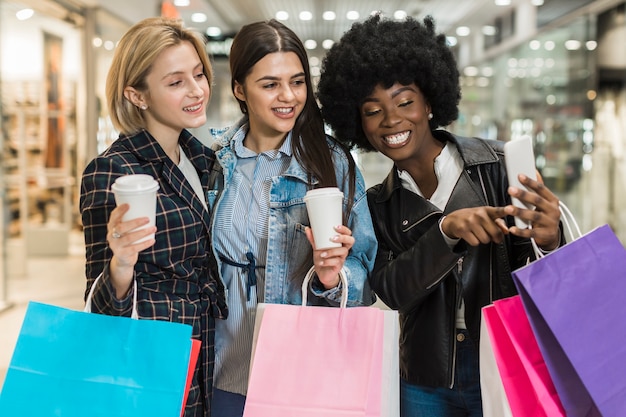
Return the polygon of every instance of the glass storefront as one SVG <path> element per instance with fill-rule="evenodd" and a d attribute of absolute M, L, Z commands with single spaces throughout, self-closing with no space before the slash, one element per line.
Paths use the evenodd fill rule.
<path fill-rule="evenodd" d="M 115 43 L 130 25 L 100 9 L 68 9 L 53 0 L 0 1 L 0 145 L 2 149 L 2 167 L 0 171 L 0 190 L 2 197 L 0 232 L 1 239 L 0 290 L 0 310 L 6 297 L 6 276 L 22 276 L 27 274 L 27 259 L 32 256 L 66 256 L 71 248 L 70 239 L 72 234 L 80 234 L 80 218 L 78 210 L 78 185 L 85 160 L 91 159 L 111 141 L 114 134 L 108 125 L 104 102 L 104 81 Z"/>
<path fill-rule="evenodd" d="M 583 15 L 563 26 L 548 30 L 480 65 L 462 69 L 462 94 L 460 117 L 453 127 L 455 133 L 492 139 L 511 140 L 523 135 L 531 136 L 533 140 L 537 167 L 546 183 L 571 209 L 584 231 L 604 223 L 610 223 L 622 241 L 626 241 L 626 223 L 615 205 L 615 213 L 608 212 L 612 200 L 623 198 L 623 189 L 606 189 L 610 185 L 604 172 L 606 156 L 597 152 L 597 134 L 604 126 L 598 126 L 598 108 L 600 100 L 597 55 L 598 44 L 597 15 Z M 624 144 L 626 140 L 623 128 L 620 135 L 610 140 Z M 603 216 L 596 215 L 600 211 L 604 212 Z M 623 48 L 623 44 L 611 47 Z"/>
<path fill-rule="evenodd" d="M 0 3 L 0 60 L 2 163 L 3 218 L 2 231 L 5 259 L 5 272 L 17 274 L 25 273 L 27 256 L 66 255 L 69 247 L 69 233 L 74 223 L 75 178 L 74 174 L 76 145 L 78 140 L 77 120 L 84 116 L 77 105 L 81 88 L 82 61 L 81 34 L 82 17 L 45 1 L 34 2 L 4 1 Z"/>

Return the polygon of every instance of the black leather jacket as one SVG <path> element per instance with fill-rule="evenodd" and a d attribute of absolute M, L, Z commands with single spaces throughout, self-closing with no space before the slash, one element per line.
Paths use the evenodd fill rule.
<path fill-rule="evenodd" d="M 465 320 L 472 340 L 478 348 L 481 308 L 494 300 L 516 294 L 516 289 L 511 277 L 511 271 L 526 264 L 529 258 L 534 259 L 530 240 L 508 235 L 502 244 L 486 244 L 474 247 L 461 242 L 451 250 L 440 232 L 438 221 L 445 214 L 461 208 L 490 205 L 501 206 L 512 204 L 507 191 L 508 183 L 503 160 L 502 142 L 455 136 L 443 130 L 433 132 L 440 140 L 454 141 L 464 162 L 464 169 L 454 189 L 444 212 L 416 194 L 402 187 L 395 166 L 383 182 L 368 190 L 368 199 L 379 246 L 371 283 L 372 288 L 386 305 L 399 311 L 401 331 L 400 342 L 400 376 L 411 384 L 438 387 L 453 387 L 456 313 L 462 294 L 465 304 Z M 508 224 L 513 226 L 513 218 L 506 218 Z"/>

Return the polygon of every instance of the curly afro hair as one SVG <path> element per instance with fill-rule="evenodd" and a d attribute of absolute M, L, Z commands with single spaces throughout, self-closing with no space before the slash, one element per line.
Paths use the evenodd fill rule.
<path fill-rule="evenodd" d="M 317 96 L 319 100 L 323 117 L 333 130 L 336 138 L 350 148 L 357 148 L 367 151 L 375 151 L 366 138 L 361 126 L 360 105 L 378 84 L 387 89 L 397 82 L 404 85 L 415 83 L 431 107 L 433 116 L 430 122 L 431 129 L 449 125 L 458 118 L 458 106 L 461 96 L 456 60 L 446 43 L 445 34 L 436 34 L 434 19 L 428 15 L 422 23 L 410 17 L 400 22 L 374 15 L 362 22 L 355 23 L 329 51 L 323 61 Z"/>

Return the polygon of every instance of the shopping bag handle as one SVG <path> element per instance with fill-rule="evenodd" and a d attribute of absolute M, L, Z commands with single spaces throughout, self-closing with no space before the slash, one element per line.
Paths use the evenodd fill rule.
<path fill-rule="evenodd" d="M 102 277 L 103 273 L 101 273 L 94 281 L 90 289 L 85 305 L 84 312 L 92 313 L 91 307 L 93 294 L 97 283 Z M 137 284 L 136 280 L 133 280 L 133 304 L 131 314 L 131 318 L 138 319 L 137 302 Z"/>
<path fill-rule="evenodd" d="M 580 238 L 582 234 L 578 224 L 575 218 L 568 207 L 561 201 L 559 201 L 559 209 L 561 213 L 561 219 L 572 241 Z M 537 259 L 542 258 L 546 255 L 538 246 L 534 238 L 531 237 L 531 243 L 535 254 Z M 576 233 L 572 230 L 572 224 L 575 229 Z"/>
<path fill-rule="evenodd" d="M 348 292 L 348 284 L 346 276 L 342 268 L 339 273 L 341 283 L 342 283 L 340 308 L 347 308 Z M 303 281 L 302 286 L 302 306 L 307 306 L 308 290 L 309 282 L 313 277 L 315 273 L 314 265 L 312 266 L 307 273 Z"/>

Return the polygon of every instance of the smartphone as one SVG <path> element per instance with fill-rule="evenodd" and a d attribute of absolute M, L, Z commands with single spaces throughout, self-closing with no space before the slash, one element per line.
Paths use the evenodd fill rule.
<path fill-rule="evenodd" d="M 537 179 L 534 153 L 533 151 L 532 140 L 530 136 L 523 136 L 523 137 L 504 143 L 504 151 L 507 174 L 510 185 L 522 189 L 526 190 L 526 187 L 519 182 L 518 175 L 523 174 L 535 180 Z M 512 204 L 521 208 L 534 210 L 535 206 L 527 204 L 512 196 Z M 528 223 L 517 217 L 515 217 L 516 226 L 520 228 L 528 228 Z"/>

